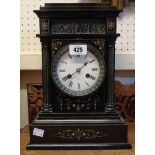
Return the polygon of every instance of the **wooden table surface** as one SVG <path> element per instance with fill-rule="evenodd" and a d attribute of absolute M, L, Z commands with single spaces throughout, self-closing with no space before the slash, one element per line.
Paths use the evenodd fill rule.
<path fill-rule="evenodd" d="M 134 123 L 129 123 L 128 137 L 129 143 L 131 143 L 133 148 L 132 149 L 124 150 L 26 150 L 26 146 L 29 142 L 29 129 L 30 128 L 26 127 L 21 130 L 21 137 L 20 144 L 21 142 L 20 150 L 21 154 L 19 155 L 134 155 L 135 153 L 135 127 Z"/>

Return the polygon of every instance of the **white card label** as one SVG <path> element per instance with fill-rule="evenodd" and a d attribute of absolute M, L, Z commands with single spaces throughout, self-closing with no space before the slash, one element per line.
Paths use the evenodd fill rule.
<path fill-rule="evenodd" d="M 33 131 L 33 135 L 41 137 L 43 137 L 44 133 L 44 130 L 36 128 L 34 128 Z"/>
<path fill-rule="evenodd" d="M 69 45 L 69 54 L 72 55 L 86 55 L 87 53 L 87 45 L 81 44 L 82 45 L 78 44 L 73 44 L 75 45 Z"/>

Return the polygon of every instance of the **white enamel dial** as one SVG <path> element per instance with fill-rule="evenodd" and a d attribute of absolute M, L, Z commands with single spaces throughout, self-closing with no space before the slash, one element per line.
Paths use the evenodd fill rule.
<path fill-rule="evenodd" d="M 69 55 L 68 49 L 68 45 L 63 48 L 57 53 L 53 62 L 52 69 L 52 76 L 55 83 L 57 87 L 65 93 L 69 95 L 76 96 L 82 96 L 87 95 L 91 93 L 97 89 L 101 84 L 103 80 L 105 72 L 105 67 L 103 59 L 99 52 L 93 48 L 89 46 L 88 50 L 87 55 L 78 55 L 80 56 L 74 55 Z"/>

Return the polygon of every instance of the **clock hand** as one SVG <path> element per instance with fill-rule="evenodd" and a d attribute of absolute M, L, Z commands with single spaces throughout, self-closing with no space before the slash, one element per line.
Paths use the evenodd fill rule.
<path fill-rule="evenodd" d="M 76 72 L 80 72 L 82 68 L 88 64 L 89 63 L 91 63 L 96 60 L 94 58 L 93 60 L 85 62 L 83 66 L 77 69 Z"/>
<path fill-rule="evenodd" d="M 80 68 L 82 68 L 88 64 L 89 63 L 91 63 L 96 60 L 94 58 L 93 60 L 85 62 L 83 66 Z"/>
<path fill-rule="evenodd" d="M 76 73 L 77 73 L 77 71 L 72 74 L 68 74 L 68 75 L 63 77 L 62 80 L 64 82 L 69 79 L 73 77 L 72 76 Z"/>
<path fill-rule="evenodd" d="M 69 79 L 72 78 L 73 75 L 80 72 L 82 68 L 88 64 L 88 63 L 92 63 L 95 59 L 93 59 L 93 60 L 85 62 L 83 65 L 84 66 L 80 66 L 82 67 L 76 69 L 76 70 L 73 74 L 69 74 L 66 76 L 62 78 L 63 82 L 64 82 Z"/>
<path fill-rule="evenodd" d="M 80 70 L 90 62 L 88 61 L 84 63 L 84 64 L 80 69 Z"/>
<path fill-rule="evenodd" d="M 69 73 L 68 75 L 63 77 L 62 80 L 64 82 L 68 79 L 72 77 L 71 73 L 70 75 Z"/>

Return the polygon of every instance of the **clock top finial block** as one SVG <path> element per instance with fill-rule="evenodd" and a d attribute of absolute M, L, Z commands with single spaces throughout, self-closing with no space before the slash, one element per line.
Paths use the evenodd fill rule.
<path fill-rule="evenodd" d="M 53 17 L 58 16 L 62 16 L 62 17 L 66 15 L 69 17 L 78 17 L 77 14 L 79 15 L 79 13 L 85 15 L 82 17 L 96 17 L 96 16 L 100 17 L 113 16 L 117 17 L 121 11 L 121 10 L 116 9 L 116 7 L 111 6 L 111 3 L 107 2 L 103 3 L 45 3 L 45 5 L 44 7 L 40 7 L 40 10 L 34 10 L 34 11 L 39 17 L 44 16 L 48 16 L 46 15 Z M 48 14 L 49 13 L 51 14 Z"/>

